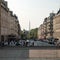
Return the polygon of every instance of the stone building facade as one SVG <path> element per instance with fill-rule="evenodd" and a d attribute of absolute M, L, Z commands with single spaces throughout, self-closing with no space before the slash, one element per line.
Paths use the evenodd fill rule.
<path fill-rule="evenodd" d="M 8 5 L 7 7 L 7 2 L 3 0 L 2 0 L 1 5 L 1 21 L 0 19 L 1 24 L 0 29 L 1 27 L 1 38 L 0 43 L 2 41 L 6 42 L 4 41 L 13 40 L 18 40 L 20 36 L 20 30 L 21 32 L 20 25 L 18 19 L 18 17 L 14 14 L 13 16 L 13 12 L 9 10 Z"/>
<path fill-rule="evenodd" d="M 44 39 L 44 25 L 42 23 L 38 29 L 38 39 Z"/>
<path fill-rule="evenodd" d="M 60 8 L 59 10 L 55 16 L 54 17 L 53 22 L 53 26 L 54 30 L 53 28 L 54 31 L 54 35 L 53 33 L 54 38 L 56 38 L 60 40 Z"/>
<path fill-rule="evenodd" d="M 8 21 L 7 15 L 8 17 L 8 11 L 7 2 L 6 2 L 3 0 L 2 0 L 1 5 L 1 39 L 2 41 L 6 39 L 7 34 L 8 30 L 7 30 L 9 25 L 7 25 Z"/>
<path fill-rule="evenodd" d="M 44 37 L 46 40 L 47 32 L 47 18 L 45 18 L 43 22 L 44 28 Z"/>
<path fill-rule="evenodd" d="M 50 16 L 46 18 L 45 17 L 43 24 L 38 28 L 41 30 L 38 30 L 38 37 L 40 37 L 39 34 L 41 35 L 43 35 L 41 36 L 45 39 L 53 38 L 53 17 L 56 15 L 54 13 L 50 13 Z M 43 27 L 43 28 L 40 27 L 44 26 Z M 42 29 L 43 29 L 43 30 L 42 31 Z M 42 33 L 43 34 L 41 34 L 41 33 Z"/>
<path fill-rule="evenodd" d="M 46 38 L 53 38 L 53 17 L 56 15 L 54 13 L 50 13 L 50 15 L 51 16 L 47 17 L 47 21 L 46 26 L 47 26 L 46 31 L 47 33 Z"/>

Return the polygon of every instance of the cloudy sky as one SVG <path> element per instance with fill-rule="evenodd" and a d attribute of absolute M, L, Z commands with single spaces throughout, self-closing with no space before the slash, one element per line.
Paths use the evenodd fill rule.
<path fill-rule="evenodd" d="M 50 13 L 53 11 L 55 13 L 59 10 L 60 6 L 60 0 L 6 0 L 4 1 L 8 1 L 8 7 L 9 7 L 12 12 L 13 10 L 13 13 L 17 15 L 19 20 L 20 26 L 21 24 L 21 29 L 23 30 L 24 29 L 29 30 L 29 20 L 31 25 L 31 29 L 34 28 L 39 27 L 41 23 L 42 25 L 44 18 L 49 16 L 49 12 Z"/>

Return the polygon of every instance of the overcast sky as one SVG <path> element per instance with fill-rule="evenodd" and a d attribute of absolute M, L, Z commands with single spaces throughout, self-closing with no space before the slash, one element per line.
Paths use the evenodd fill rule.
<path fill-rule="evenodd" d="M 8 6 L 10 9 L 11 10 L 18 16 L 19 22 L 21 26 L 21 29 L 24 29 L 29 30 L 29 19 L 31 24 L 31 29 L 34 28 L 41 26 L 39 25 L 43 23 L 44 18 L 49 16 L 49 13 L 53 12 L 52 11 L 56 13 L 59 9 L 60 7 L 60 0 L 6 0 L 4 1 L 8 1 Z"/>

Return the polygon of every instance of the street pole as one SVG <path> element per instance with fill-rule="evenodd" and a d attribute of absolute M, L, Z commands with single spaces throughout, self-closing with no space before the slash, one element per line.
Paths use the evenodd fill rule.
<path fill-rule="evenodd" d="M 30 38 L 30 20 L 29 22 L 29 40 Z"/>
<path fill-rule="evenodd" d="M 0 43 L 1 41 L 1 1 L 3 0 L 0 0 Z"/>

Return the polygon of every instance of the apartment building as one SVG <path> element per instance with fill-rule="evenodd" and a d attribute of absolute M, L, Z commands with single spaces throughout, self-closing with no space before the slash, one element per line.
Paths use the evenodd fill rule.
<path fill-rule="evenodd" d="M 53 38 L 53 17 L 56 15 L 54 13 L 50 13 L 49 17 L 46 17 L 43 22 L 43 24 L 39 27 L 38 32 L 38 38 L 44 37 L 42 38 L 46 39 Z"/>
<path fill-rule="evenodd" d="M 47 39 L 49 38 L 53 38 L 53 17 L 56 15 L 54 13 L 50 13 L 50 16 L 46 18 L 45 18 L 44 22 L 45 26 L 45 33 L 44 33 Z"/>
<path fill-rule="evenodd" d="M 47 32 L 47 18 L 45 18 L 43 22 L 44 28 L 44 37 L 46 40 Z"/>
<path fill-rule="evenodd" d="M 38 29 L 38 39 L 44 39 L 45 38 L 44 33 L 44 25 L 42 23 Z"/>
<path fill-rule="evenodd" d="M 60 40 L 60 8 L 59 10 L 55 16 L 54 17 L 53 21 L 53 25 L 54 35 L 53 33 L 54 38 L 56 38 Z"/>
<path fill-rule="evenodd" d="M 3 41 L 4 42 L 5 41 L 14 40 L 18 40 L 20 37 L 20 32 L 21 30 L 18 18 L 15 13 L 14 15 L 13 12 L 9 10 L 8 5 L 7 7 L 7 2 L 3 0 L 2 0 L 1 5 L 1 17 L 0 15 L 1 19 L 0 21 L 1 23 L 0 27 L 1 29 L 1 38 L 0 42 Z"/>
<path fill-rule="evenodd" d="M 7 3 L 6 1 L 2 0 L 1 5 L 1 38 L 2 42 L 4 39 L 5 41 L 7 36 L 8 30 L 8 25 L 9 27 L 8 21 L 8 17 L 7 19 L 8 14 L 8 10 Z"/>
<path fill-rule="evenodd" d="M 38 39 L 42 38 L 41 37 L 41 27 L 39 25 L 38 32 Z"/>

